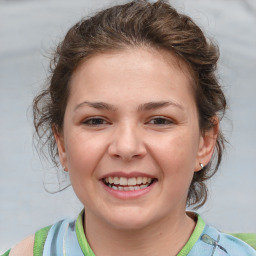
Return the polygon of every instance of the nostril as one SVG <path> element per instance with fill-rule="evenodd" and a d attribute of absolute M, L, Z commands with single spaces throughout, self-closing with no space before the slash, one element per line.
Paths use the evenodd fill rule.
<path fill-rule="evenodd" d="M 112 157 L 117 159 L 121 159 L 125 161 L 130 161 L 134 159 L 139 159 L 143 157 L 143 155 L 137 154 L 134 155 L 130 154 L 121 154 L 123 155 L 119 154 L 113 154 Z"/>

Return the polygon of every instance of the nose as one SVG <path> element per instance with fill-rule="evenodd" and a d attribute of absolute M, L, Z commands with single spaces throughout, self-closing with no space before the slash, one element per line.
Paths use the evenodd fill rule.
<path fill-rule="evenodd" d="M 124 124 L 116 129 L 112 138 L 111 139 L 111 144 L 109 145 L 108 152 L 111 157 L 118 158 L 126 161 L 130 161 L 134 159 L 138 159 L 143 158 L 146 154 L 146 149 L 145 145 L 143 141 L 143 135 L 139 128 L 134 125 L 128 124 Z"/>

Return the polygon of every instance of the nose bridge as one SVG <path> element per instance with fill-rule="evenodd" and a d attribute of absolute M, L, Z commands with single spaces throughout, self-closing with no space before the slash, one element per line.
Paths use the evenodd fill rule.
<path fill-rule="evenodd" d="M 136 157 L 136 158 L 144 156 L 146 150 L 143 143 L 143 137 L 142 139 L 140 128 L 136 123 L 129 120 L 125 120 L 116 127 L 110 148 L 110 154 L 113 156 L 124 159 L 129 160 Z"/>

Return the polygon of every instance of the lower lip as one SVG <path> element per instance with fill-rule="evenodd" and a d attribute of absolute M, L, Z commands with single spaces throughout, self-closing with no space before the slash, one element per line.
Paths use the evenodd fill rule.
<path fill-rule="evenodd" d="M 104 189 L 108 192 L 113 196 L 120 199 L 135 199 L 143 196 L 149 192 L 154 186 L 156 182 L 156 181 L 149 186 L 143 189 L 129 191 L 125 191 L 115 190 L 108 186 L 103 182 L 102 182 Z"/>

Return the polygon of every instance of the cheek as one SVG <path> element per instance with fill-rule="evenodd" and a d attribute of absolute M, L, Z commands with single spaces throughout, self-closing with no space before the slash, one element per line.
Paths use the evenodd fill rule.
<path fill-rule="evenodd" d="M 196 135 L 192 135 L 184 132 L 178 135 L 166 136 L 161 139 L 157 138 L 155 142 L 155 147 L 157 150 L 162 152 L 162 154 L 170 154 L 171 159 L 174 159 L 182 157 L 186 158 L 195 157 L 197 150 L 196 152 L 197 145 L 196 140 L 192 139 Z"/>
<path fill-rule="evenodd" d="M 67 148 L 67 159 L 70 176 L 76 176 L 78 179 L 83 176 L 91 176 L 96 168 L 99 161 L 104 153 L 104 147 L 106 146 L 102 145 L 102 140 L 95 136 L 94 137 L 90 136 L 86 136 L 81 133 L 80 134 L 76 134 L 68 139 Z"/>
<path fill-rule="evenodd" d="M 95 185 L 93 181 L 97 178 L 95 174 L 95 170 L 100 157 L 100 153 L 96 142 L 89 139 L 84 141 L 81 137 L 74 140 L 70 140 L 68 145 L 67 155 L 68 169 L 71 183 L 74 190 L 77 196 L 83 204 L 90 204 L 91 200 L 91 191 L 95 191 Z"/>
<path fill-rule="evenodd" d="M 189 178 L 194 169 L 194 165 L 196 157 L 196 140 L 191 139 L 191 135 L 187 133 L 185 133 L 175 136 L 168 136 L 164 137 L 160 140 L 158 139 L 152 151 L 153 156 L 162 170 L 165 177 L 173 178 L 175 176 L 178 178 L 183 179 L 187 174 Z"/>

